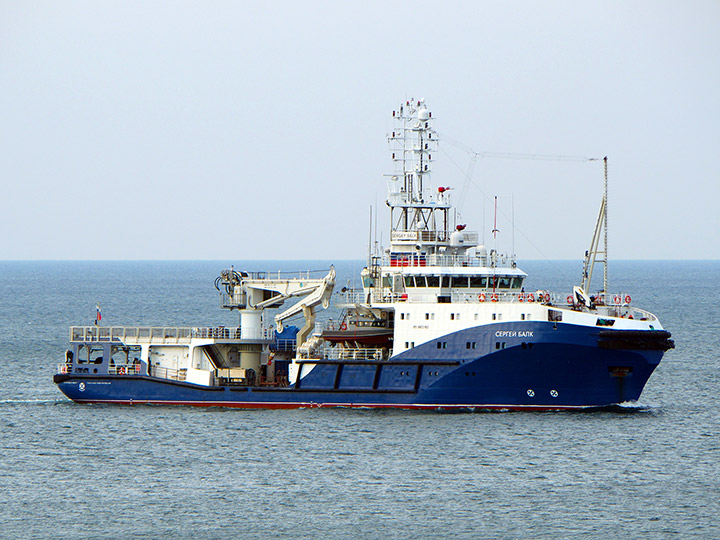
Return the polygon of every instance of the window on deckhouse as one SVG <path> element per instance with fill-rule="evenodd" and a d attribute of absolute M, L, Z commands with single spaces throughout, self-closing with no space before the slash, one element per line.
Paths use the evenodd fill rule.
<path fill-rule="evenodd" d="M 498 288 L 507 289 L 509 289 L 511 285 L 511 278 L 507 276 L 501 276 L 498 281 Z"/>
<path fill-rule="evenodd" d="M 468 286 L 468 277 L 466 276 L 453 276 L 451 279 L 451 286 L 457 288 L 467 288 Z"/>

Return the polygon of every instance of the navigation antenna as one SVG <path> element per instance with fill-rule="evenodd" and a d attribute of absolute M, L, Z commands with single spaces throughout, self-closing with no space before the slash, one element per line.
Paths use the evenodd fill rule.
<path fill-rule="evenodd" d="M 588 292 L 592 277 L 594 266 L 596 262 L 603 263 L 604 269 L 602 297 L 605 302 L 608 289 L 608 214 L 607 210 L 608 204 L 608 173 L 607 156 L 603 158 L 604 164 L 604 193 L 595 229 L 590 248 L 585 254 L 583 272 L 582 289 Z M 601 228 L 604 234 L 604 246 L 602 251 L 598 250 L 600 239 L 600 234 Z M 598 256 L 603 256 L 599 260 Z"/>
<path fill-rule="evenodd" d="M 396 127 L 388 138 L 392 152 L 392 158 L 396 166 L 396 172 L 393 176 L 393 180 L 402 179 L 402 184 L 396 190 L 391 205 L 391 219 L 393 230 L 401 231 L 430 230 L 434 228 L 432 223 L 433 215 L 426 197 L 426 184 L 431 172 L 432 153 L 437 147 L 438 139 L 437 134 L 431 126 L 432 114 L 427 108 L 423 99 L 416 100 L 410 99 L 393 112 Z M 398 210 L 399 214 L 394 214 L 393 210 Z"/>

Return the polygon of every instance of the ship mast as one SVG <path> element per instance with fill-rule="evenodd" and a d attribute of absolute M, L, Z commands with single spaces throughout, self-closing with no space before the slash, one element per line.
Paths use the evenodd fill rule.
<path fill-rule="evenodd" d="M 450 207 L 444 188 L 439 188 L 436 198 L 426 190 L 431 172 L 432 152 L 436 150 L 438 141 L 437 134 L 431 125 L 433 116 L 428 110 L 423 99 L 416 100 L 410 99 L 393 112 L 395 123 L 393 132 L 388 138 L 396 171 L 391 177 L 387 204 L 391 210 L 391 243 L 411 242 L 414 249 L 424 241 L 434 242 L 447 240 L 449 223 L 448 214 Z"/>
<path fill-rule="evenodd" d="M 603 286 L 602 294 L 605 301 L 608 289 L 608 201 L 608 178 L 607 157 L 604 157 L 604 193 L 595 229 L 590 248 L 585 255 L 583 272 L 582 289 L 587 292 L 591 283 L 594 266 L 596 262 L 602 263 L 604 267 Z M 604 243 L 603 250 L 599 250 L 600 234 L 601 230 L 603 231 Z M 603 257 L 598 260 L 598 256 Z"/>

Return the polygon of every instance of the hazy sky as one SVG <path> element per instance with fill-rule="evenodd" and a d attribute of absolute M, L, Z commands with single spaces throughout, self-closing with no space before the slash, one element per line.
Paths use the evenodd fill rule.
<path fill-rule="evenodd" d="M 422 2 L 286 2 L 0 1 L 0 161 L 2 173 L 0 259 L 362 259 L 366 254 L 369 205 L 380 206 L 379 223 L 387 230 L 385 173 L 393 171 L 385 135 L 392 129 L 391 110 L 408 97 L 424 97 L 443 136 L 432 182 L 452 188 L 469 230 L 490 231 L 490 199 L 500 197 L 500 247 L 525 259 L 580 258 L 589 245 L 602 193 L 602 163 L 478 158 L 466 189 L 471 154 L 449 143 L 456 140 L 478 152 L 609 157 L 610 197 L 610 256 L 619 259 L 720 258 L 720 1 L 646 2 Z M 515 235 L 509 222 L 514 206 Z"/>

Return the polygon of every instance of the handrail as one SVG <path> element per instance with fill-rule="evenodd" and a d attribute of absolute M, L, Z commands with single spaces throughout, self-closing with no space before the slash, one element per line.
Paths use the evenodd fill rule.
<path fill-rule="evenodd" d="M 285 281 L 289 279 L 318 279 L 313 276 L 319 276 L 321 279 L 328 271 L 320 268 L 315 270 L 279 271 L 260 271 L 242 272 L 242 278 L 246 280 L 270 280 Z"/>
<path fill-rule="evenodd" d="M 173 380 L 184 381 L 186 380 L 187 373 L 187 369 L 182 368 L 180 369 L 176 369 L 158 366 L 153 366 L 152 370 L 152 374 L 154 377 Z"/>
<path fill-rule="evenodd" d="M 446 242 L 451 238 L 452 232 L 440 229 L 423 230 L 413 229 L 396 229 L 391 232 L 391 242 L 410 242 L 414 241 L 433 242 Z M 477 245 L 479 240 L 479 234 L 475 231 L 461 231 L 463 243 L 473 245 Z"/>
<path fill-rule="evenodd" d="M 340 305 L 364 304 L 419 303 L 432 304 L 439 303 L 439 297 L 449 299 L 449 303 L 484 304 L 505 303 L 526 304 L 538 303 L 563 309 L 582 308 L 572 303 L 572 295 L 566 295 L 544 291 L 526 292 L 502 292 L 490 289 L 477 292 L 459 292 L 455 291 L 445 294 L 438 292 L 416 292 L 420 289 L 408 289 L 410 293 L 391 293 L 389 288 L 377 289 L 373 288 L 368 291 L 355 289 L 348 290 L 344 293 L 337 293 L 341 296 Z M 599 303 L 594 307 L 597 312 L 618 317 L 631 315 L 635 318 L 642 318 L 648 320 L 656 320 L 655 316 L 644 310 L 630 306 L 628 300 L 632 299 L 625 293 L 604 295 L 609 300 L 605 304 Z"/>
<path fill-rule="evenodd" d="M 230 328 L 221 326 L 217 327 L 158 327 L 122 326 L 115 327 L 87 326 L 71 326 L 70 331 L 70 342 L 123 342 L 127 340 L 148 343 L 189 343 L 192 338 L 209 339 L 218 339 L 237 340 L 241 339 L 241 331 L 240 327 Z M 266 327 L 261 331 L 256 339 L 265 340 L 274 339 L 273 329 Z"/>
<path fill-rule="evenodd" d="M 296 339 L 276 339 L 274 350 L 278 351 L 289 352 L 296 350 Z"/>
<path fill-rule="evenodd" d="M 111 365 L 108 369 L 108 373 L 112 375 L 137 375 L 141 374 L 141 364 L 121 364 L 113 366 Z"/>
<path fill-rule="evenodd" d="M 312 352 L 303 349 L 299 354 L 299 358 L 306 359 L 321 357 L 326 360 L 348 360 L 371 361 L 386 360 L 389 358 L 388 351 L 380 348 L 346 348 L 326 347 L 321 350 L 319 355 L 317 350 Z"/>
<path fill-rule="evenodd" d="M 416 292 L 423 289 L 414 288 L 405 293 L 391 293 L 389 288 L 364 290 L 352 289 L 338 295 L 343 299 L 341 303 L 352 304 L 405 302 L 406 303 L 438 303 L 438 297 L 449 298 L 451 303 L 481 303 L 504 302 L 533 302 L 558 304 L 567 303 L 564 295 L 542 291 L 542 299 L 537 292 L 510 292 L 498 290 L 486 289 L 476 292 L 461 292 L 453 291 L 448 294 L 444 294 L 440 292 Z M 434 291 L 441 291 L 436 287 Z"/>

